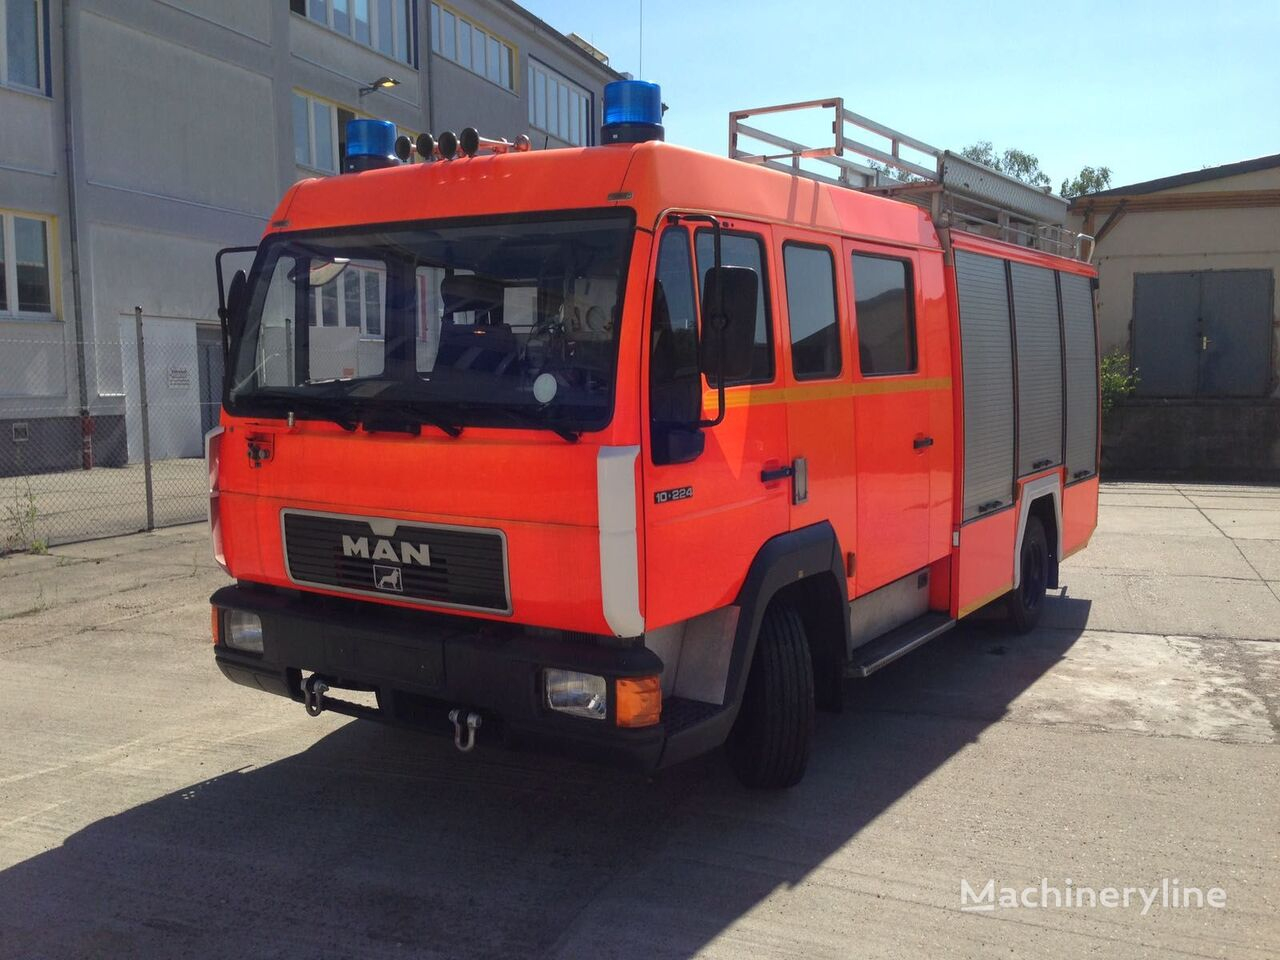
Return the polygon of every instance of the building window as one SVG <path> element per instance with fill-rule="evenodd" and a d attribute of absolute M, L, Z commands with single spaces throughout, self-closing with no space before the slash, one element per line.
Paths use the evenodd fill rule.
<path fill-rule="evenodd" d="M 292 10 L 364 45 L 372 47 L 387 56 L 413 66 L 416 62 L 413 36 L 410 27 L 414 20 L 415 0 L 289 0 Z"/>
<path fill-rule="evenodd" d="M 431 34 L 433 51 L 504 88 L 513 89 L 513 76 L 514 50 L 509 44 L 444 6 L 431 3 Z"/>
<path fill-rule="evenodd" d="M 590 93 L 557 72 L 530 58 L 528 72 L 528 117 L 530 125 L 572 145 L 584 146 L 590 145 L 593 126 L 592 98 Z"/>
<path fill-rule="evenodd" d="M 27 315 L 47 318 L 53 316 L 53 280 L 51 268 L 51 221 L 46 218 L 14 213 L 0 213 L 0 313 L 9 316 Z"/>
<path fill-rule="evenodd" d="M 43 92 L 46 51 L 44 40 L 44 0 L 0 0 L 0 80 L 10 85 Z"/>
<path fill-rule="evenodd" d="M 294 90 L 292 107 L 295 154 L 295 161 L 298 165 L 329 173 L 339 172 L 345 151 L 347 122 L 365 115 Z"/>
<path fill-rule="evenodd" d="M 854 253 L 852 257 L 856 317 L 861 371 L 864 376 L 873 376 L 912 373 L 918 368 L 910 264 L 904 260 Z"/>
<path fill-rule="evenodd" d="M 378 338 L 382 336 L 385 307 L 382 291 L 385 268 L 380 265 L 351 263 L 336 277 L 320 287 L 310 318 L 310 326 L 359 328 L 361 337 Z"/>

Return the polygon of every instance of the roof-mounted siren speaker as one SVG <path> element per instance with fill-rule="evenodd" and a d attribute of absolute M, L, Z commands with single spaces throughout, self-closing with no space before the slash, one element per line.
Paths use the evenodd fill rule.
<path fill-rule="evenodd" d="M 662 125 L 663 109 L 660 87 L 656 84 L 638 80 L 618 80 L 606 85 L 604 91 L 604 106 L 601 142 L 605 144 L 614 143 L 634 143 L 665 139 L 665 132 Z"/>
<path fill-rule="evenodd" d="M 400 161 L 397 156 L 396 145 L 397 137 L 395 124 L 388 121 L 365 119 L 355 119 L 347 123 L 346 130 L 347 139 L 345 156 L 343 160 L 343 173 L 350 173 L 398 165 Z"/>

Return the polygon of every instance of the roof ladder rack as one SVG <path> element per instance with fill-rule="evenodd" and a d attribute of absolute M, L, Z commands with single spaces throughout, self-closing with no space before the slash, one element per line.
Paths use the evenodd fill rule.
<path fill-rule="evenodd" d="M 846 109 L 842 97 L 732 111 L 729 116 L 729 155 L 733 158 L 827 183 L 911 202 L 928 209 L 938 229 L 955 228 L 1083 260 L 1092 256 L 1094 239 L 1065 227 L 1068 201 L 955 153 L 935 147 Z M 817 109 L 833 111 L 830 144 L 812 147 L 743 121 Z M 863 138 L 867 132 L 883 141 L 880 147 L 852 137 L 850 133 Z M 753 151 L 744 149 L 744 144 L 764 146 Z"/>

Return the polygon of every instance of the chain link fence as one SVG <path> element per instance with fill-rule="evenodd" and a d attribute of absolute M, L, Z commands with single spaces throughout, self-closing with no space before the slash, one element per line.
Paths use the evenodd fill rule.
<path fill-rule="evenodd" d="M 206 519 L 208 503 L 208 480 L 204 461 L 203 436 L 218 422 L 224 358 L 216 328 L 140 315 L 122 318 L 120 340 L 90 342 L 84 354 L 94 366 L 100 393 L 87 418 L 60 405 L 43 405 L 38 399 L 0 408 L 0 552 L 41 551 L 55 544 L 130 533 Z M 55 344 L 5 342 L 11 365 L 30 357 L 24 368 L 10 371 L 28 393 L 37 396 L 59 372 L 50 368 L 57 362 L 72 363 L 60 338 Z"/>

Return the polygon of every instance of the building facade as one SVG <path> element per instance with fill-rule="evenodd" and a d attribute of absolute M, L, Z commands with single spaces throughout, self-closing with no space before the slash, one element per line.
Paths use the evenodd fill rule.
<path fill-rule="evenodd" d="M 1280 479 L 1280 306 L 1275 289 L 1280 272 L 1280 154 L 1120 187 L 1074 199 L 1070 209 L 1082 231 L 1096 237 L 1098 323 L 1102 350 L 1126 352 L 1138 379 L 1135 395 L 1107 423 L 1107 454 L 1116 471 L 1244 479 Z"/>
<path fill-rule="evenodd" d="M 138 457 L 136 306 L 142 309 L 153 457 L 197 456 L 221 380 L 213 257 L 222 246 L 255 244 L 281 195 L 296 180 L 338 171 L 347 120 L 357 117 L 387 118 L 409 135 L 475 126 L 486 136 L 513 138 L 527 132 L 537 149 L 592 144 L 598 135 L 603 85 L 619 77 L 596 50 L 555 30 L 525 9 L 505 0 L 0 0 L 0 474 L 122 464 Z M 368 90 L 384 77 L 397 83 Z"/>

